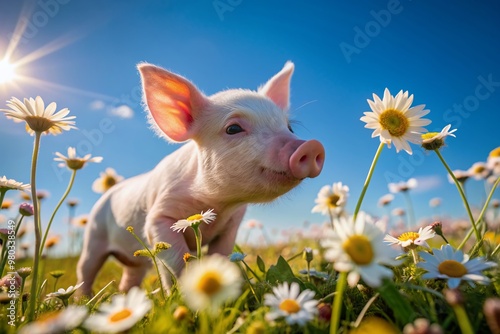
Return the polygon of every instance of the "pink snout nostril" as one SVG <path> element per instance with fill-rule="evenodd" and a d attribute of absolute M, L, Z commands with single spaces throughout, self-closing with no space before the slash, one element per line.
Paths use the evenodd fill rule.
<path fill-rule="evenodd" d="M 308 177 L 314 178 L 320 174 L 324 163 L 325 153 L 324 149 L 321 143 L 315 140 L 311 140 L 305 142 L 297 148 L 295 152 L 291 156 L 289 161 L 290 169 L 294 177 L 301 179 Z"/>

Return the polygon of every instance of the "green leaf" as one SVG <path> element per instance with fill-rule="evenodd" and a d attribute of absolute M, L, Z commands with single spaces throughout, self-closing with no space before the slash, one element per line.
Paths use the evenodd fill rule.
<path fill-rule="evenodd" d="M 402 324 L 406 324 L 410 322 L 415 318 L 417 314 L 412 308 L 410 303 L 399 291 L 396 286 L 392 281 L 388 280 L 384 280 L 383 285 L 377 290 L 382 298 L 389 307 L 393 310 L 395 318 Z"/>
<path fill-rule="evenodd" d="M 281 256 L 280 256 L 278 260 L 276 265 L 271 265 L 269 269 L 266 274 L 266 280 L 273 285 L 277 283 L 288 282 L 296 281 L 297 279 L 293 273 L 293 272 L 287 261 Z"/>
<path fill-rule="evenodd" d="M 257 256 L 257 263 L 259 270 L 263 273 L 265 273 L 266 269 L 265 271 L 265 264 L 261 257 L 259 256 Z"/>

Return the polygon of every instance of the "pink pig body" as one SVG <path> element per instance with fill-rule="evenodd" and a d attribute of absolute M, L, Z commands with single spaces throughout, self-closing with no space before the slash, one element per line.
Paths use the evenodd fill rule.
<path fill-rule="evenodd" d="M 125 266 L 119 288 L 124 291 L 140 284 L 150 265 L 149 258 L 133 256 L 134 251 L 143 248 L 126 229 L 129 225 L 145 243 L 151 245 L 161 241 L 169 243 L 172 247 L 158 255 L 174 274 L 179 275 L 184 266 L 183 255 L 196 250 L 194 234 L 189 228 L 185 233 L 176 233 L 170 228 L 176 221 L 212 208 L 217 215 L 215 222 L 201 225 L 203 245 L 208 245 L 208 253 L 231 254 L 238 229 L 248 203 L 269 202 L 289 191 L 307 177 L 316 177 L 321 171 L 324 159 L 324 148 L 317 140 L 301 141 L 291 132 L 288 119 L 290 81 L 294 67 L 289 61 L 283 69 L 256 92 L 242 89 L 228 90 L 206 97 L 192 84 L 184 78 L 155 66 L 147 64 L 139 65 L 150 121 L 159 133 L 174 142 L 190 141 L 176 151 L 166 157 L 150 172 L 130 178 L 116 185 L 103 195 L 91 212 L 85 235 L 83 251 L 78 264 L 78 281 L 84 283 L 81 288 L 82 294 L 90 294 L 95 277 L 108 256 L 113 255 Z M 166 269 L 160 277 L 167 288 L 171 285 L 171 278 Z"/>

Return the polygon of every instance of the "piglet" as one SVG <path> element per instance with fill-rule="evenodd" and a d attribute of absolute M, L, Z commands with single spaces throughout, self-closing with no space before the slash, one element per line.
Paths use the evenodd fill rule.
<path fill-rule="evenodd" d="M 132 226 L 135 232 L 146 244 L 153 245 L 160 241 L 170 243 L 172 247 L 158 255 L 176 276 L 184 267 L 183 254 L 196 251 L 195 236 L 189 228 L 184 234 L 173 231 L 170 227 L 177 221 L 212 208 L 218 215 L 213 223 L 201 225 L 202 241 L 208 248 L 208 253 L 231 254 L 238 229 L 248 204 L 269 202 L 284 194 L 299 184 L 305 178 L 318 176 L 322 169 L 325 153 L 322 144 L 315 140 L 304 141 L 297 138 L 292 131 L 288 118 L 290 82 L 294 67 L 293 62 L 287 62 L 283 69 L 257 90 L 233 89 L 206 96 L 187 79 L 159 67 L 145 63 L 138 65 L 143 87 L 144 100 L 147 107 L 149 120 L 156 132 L 171 142 L 188 142 L 166 157 L 151 171 L 128 179 L 114 186 L 101 197 L 92 209 L 86 229 L 83 249 L 77 268 L 78 280 L 85 283 L 80 287 L 82 294 L 90 294 L 95 277 L 108 256 L 112 255 L 123 264 L 123 274 L 118 288 L 124 292 L 140 284 L 151 264 L 148 258 L 133 256 L 134 251 L 143 248 L 125 228 Z M 166 269 L 161 275 L 162 282 L 167 289 L 173 281 Z"/>

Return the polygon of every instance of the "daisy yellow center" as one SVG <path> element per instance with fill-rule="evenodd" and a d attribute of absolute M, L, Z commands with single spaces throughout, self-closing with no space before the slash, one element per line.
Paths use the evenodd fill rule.
<path fill-rule="evenodd" d="M 340 201 L 340 196 L 336 194 L 333 194 L 328 197 L 328 206 L 331 208 L 337 207 L 338 205 L 339 199 Z"/>
<path fill-rule="evenodd" d="M 222 288 L 222 281 L 221 276 L 218 272 L 212 271 L 208 271 L 203 274 L 199 280 L 196 289 L 209 296 L 212 296 L 219 292 Z"/>
<path fill-rule="evenodd" d="M 105 176 L 104 180 L 103 181 L 104 186 L 108 189 L 115 185 L 117 183 L 115 178 L 112 176 Z"/>
<path fill-rule="evenodd" d="M 460 277 L 464 276 L 468 272 L 466 267 L 462 264 L 460 262 L 453 260 L 445 260 L 438 265 L 438 269 L 440 273 L 446 275 L 450 277 Z"/>
<path fill-rule="evenodd" d="M 372 245 L 367 237 L 363 235 L 353 235 L 344 242 L 342 246 L 343 250 L 349 255 L 353 262 L 359 265 L 365 265 L 371 263 L 374 256 Z"/>
<path fill-rule="evenodd" d="M 400 137 L 404 135 L 407 131 L 409 127 L 409 122 L 407 117 L 401 112 L 397 110 L 392 109 L 388 109 L 381 113 L 380 118 L 379 116 L 379 121 L 383 129 L 387 130 L 392 136 L 396 137 Z"/>
<path fill-rule="evenodd" d="M 187 218 L 188 221 L 199 221 L 203 219 L 203 216 L 200 214 L 197 214 L 193 215 Z"/>
<path fill-rule="evenodd" d="M 132 311 L 130 309 L 126 308 L 123 309 L 113 314 L 109 317 L 109 321 L 112 323 L 118 322 L 123 320 L 131 316 L 132 315 Z"/>
<path fill-rule="evenodd" d="M 500 147 L 498 147 L 496 148 L 490 152 L 489 157 L 491 158 L 495 158 L 500 157 Z"/>
<path fill-rule="evenodd" d="M 427 133 L 421 135 L 421 136 L 423 140 L 433 139 L 433 138 L 439 134 L 440 133 L 434 132 L 429 132 Z"/>
<path fill-rule="evenodd" d="M 408 232 L 401 234 L 397 239 L 402 242 L 410 240 L 413 241 L 420 237 L 419 233 L 413 232 Z"/>
<path fill-rule="evenodd" d="M 480 166 L 475 166 L 473 170 L 474 175 L 475 174 L 479 174 L 484 172 L 486 168 L 484 166 L 478 165 Z"/>
<path fill-rule="evenodd" d="M 297 301 L 292 299 L 285 299 L 280 303 L 279 308 L 280 309 L 290 314 L 293 314 L 299 312 L 301 308 Z"/>

